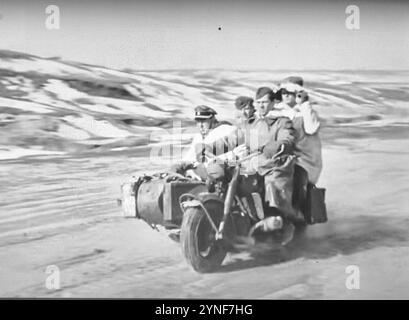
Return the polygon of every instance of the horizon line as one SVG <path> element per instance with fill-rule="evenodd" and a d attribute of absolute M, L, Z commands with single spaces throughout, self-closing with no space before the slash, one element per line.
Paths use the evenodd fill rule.
<path fill-rule="evenodd" d="M 75 60 L 66 59 L 60 56 L 41 56 L 27 52 L 0 48 L 0 54 L 2 51 L 6 52 L 25 55 L 46 60 L 55 60 L 69 64 L 79 64 L 84 66 L 109 68 L 109 69 L 123 72 L 127 72 L 127 70 L 134 72 L 158 72 L 181 71 L 226 71 L 249 72 L 320 72 L 385 72 L 392 71 L 409 72 L 409 69 L 398 69 L 394 68 L 386 69 L 365 68 L 355 69 L 350 68 L 330 69 L 324 69 L 311 68 L 303 69 L 281 68 L 276 69 L 268 68 L 261 69 L 259 68 L 229 68 L 221 67 L 199 68 L 142 68 L 128 67 L 120 68 L 88 63 Z"/>

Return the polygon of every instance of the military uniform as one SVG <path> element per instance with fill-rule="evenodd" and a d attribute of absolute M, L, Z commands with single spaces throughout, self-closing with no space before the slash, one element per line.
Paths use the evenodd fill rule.
<path fill-rule="evenodd" d="M 309 183 L 315 185 L 318 181 L 322 168 L 321 141 L 319 135 L 320 122 L 316 111 L 312 107 L 309 101 L 304 102 L 296 105 L 292 108 L 288 105 L 284 103 L 279 104 L 266 116 L 285 116 L 292 120 L 297 137 L 294 152 L 297 157 L 294 169 L 294 181 L 293 204 L 296 207 L 304 211 L 307 203 L 307 186 Z M 292 89 L 295 90 L 295 94 L 306 93 L 303 87 L 303 79 L 300 77 L 289 77 L 283 81 L 283 87 L 288 89 L 288 86 L 293 85 Z"/>
<path fill-rule="evenodd" d="M 186 168 L 196 166 L 200 177 L 204 180 L 207 176 L 206 168 L 210 160 L 217 156 L 224 154 L 232 150 L 244 141 L 241 134 L 237 127 L 227 122 L 220 122 L 215 119 L 213 126 L 205 136 L 200 133 L 195 134 L 189 148 L 179 164 L 172 170 L 183 174 Z M 195 108 L 195 121 L 210 119 L 217 114 L 215 110 L 209 107 L 201 105 Z"/>
<path fill-rule="evenodd" d="M 276 207 L 282 211 L 286 216 L 291 216 L 294 214 L 292 206 L 293 179 L 295 158 L 293 154 L 295 138 L 294 130 L 291 121 L 283 117 L 278 118 L 257 118 L 250 122 L 244 127 L 246 144 L 250 154 L 259 151 L 263 151 L 260 155 L 252 158 L 243 164 L 244 172 L 251 173 L 255 172 L 264 177 L 265 191 L 265 201 L 269 203 L 270 207 Z M 275 156 L 281 151 L 279 157 Z"/>
<path fill-rule="evenodd" d="M 293 217 L 295 213 L 292 204 L 293 180 L 295 157 L 293 153 L 295 137 L 293 126 L 291 121 L 287 118 L 283 117 L 271 118 L 261 117 L 255 114 L 251 114 L 250 118 L 242 119 L 240 128 L 243 138 L 243 142 L 246 152 L 241 154 L 239 158 L 261 151 L 260 155 L 253 157 L 246 161 L 242 162 L 241 173 L 248 175 L 255 175 L 257 174 L 263 178 L 265 187 L 265 200 L 272 207 L 276 207 L 287 217 Z M 223 168 L 223 164 L 213 163 L 207 168 L 211 179 L 219 179 L 224 177 L 227 172 Z M 243 108 L 253 101 L 251 98 L 243 97 L 239 97 L 235 104 L 237 109 Z M 280 156 L 275 157 L 282 147 Z"/>
<path fill-rule="evenodd" d="M 200 133 L 195 134 L 191 144 L 187 152 L 183 158 L 183 161 L 190 162 L 198 162 L 207 164 L 209 160 L 215 157 L 231 151 L 241 143 L 243 139 L 237 127 L 227 122 L 220 122 L 216 120 L 213 129 L 212 127 L 206 136 L 204 136 Z M 210 118 L 217 114 L 212 108 L 205 106 L 198 106 L 195 110 L 195 120 L 209 119 Z"/>

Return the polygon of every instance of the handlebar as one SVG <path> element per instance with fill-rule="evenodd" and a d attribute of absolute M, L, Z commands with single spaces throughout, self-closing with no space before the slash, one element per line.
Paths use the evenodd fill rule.
<path fill-rule="evenodd" d="M 256 151 L 258 152 L 253 153 L 242 158 L 238 159 L 225 160 L 225 163 L 229 166 L 237 166 L 250 159 L 261 154 L 262 152 L 260 151 Z"/>
<path fill-rule="evenodd" d="M 236 158 L 232 159 L 224 159 L 219 157 L 212 154 L 208 154 L 207 156 L 210 162 L 211 161 L 221 161 L 225 163 L 230 166 L 234 166 L 239 165 L 244 162 L 254 157 L 263 154 L 262 149 L 259 149 L 259 150 L 242 158 L 238 159 L 237 156 L 233 156 Z M 282 144 L 280 150 L 271 158 L 274 160 L 280 157 L 284 152 L 284 147 Z M 194 169 L 198 164 L 197 161 L 193 166 Z"/>

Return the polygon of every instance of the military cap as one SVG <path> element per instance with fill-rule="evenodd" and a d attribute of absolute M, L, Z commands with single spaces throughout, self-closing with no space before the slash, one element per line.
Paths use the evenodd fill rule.
<path fill-rule="evenodd" d="M 280 85 L 281 91 L 285 90 L 285 91 L 293 93 L 299 92 L 306 91 L 303 87 L 295 83 L 287 82 L 285 83 L 283 83 Z"/>
<path fill-rule="evenodd" d="M 195 120 L 202 120 L 209 119 L 213 117 L 218 113 L 213 109 L 207 106 L 203 105 L 200 105 L 195 108 Z"/>
<path fill-rule="evenodd" d="M 239 110 L 243 109 L 244 108 L 249 105 L 252 106 L 254 101 L 252 98 L 244 96 L 239 96 L 235 101 L 235 107 Z"/>
<path fill-rule="evenodd" d="M 259 99 L 266 95 L 268 95 L 269 99 L 272 101 L 274 101 L 275 97 L 276 96 L 274 92 L 271 88 L 267 87 L 261 87 L 257 89 L 256 94 L 256 99 Z"/>
<path fill-rule="evenodd" d="M 300 86 L 303 86 L 304 82 L 302 77 L 298 76 L 290 76 L 286 78 L 281 82 L 284 83 L 291 83 L 296 84 Z"/>

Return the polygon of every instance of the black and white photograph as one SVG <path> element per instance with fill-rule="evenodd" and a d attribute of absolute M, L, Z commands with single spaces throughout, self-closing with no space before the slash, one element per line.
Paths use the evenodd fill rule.
<path fill-rule="evenodd" d="M 408 300 L 409 292 L 409 2 L 405 0 L 380 1 L 372 0 L 342 1 L 194 0 L 99 0 L 0 0 L 0 299 L 172 299 L 181 302 L 193 299 L 238 299 L 238 305 L 205 305 L 195 309 L 158 303 L 151 315 L 199 318 L 199 314 L 218 315 L 251 315 L 255 308 L 245 300 Z"/>

